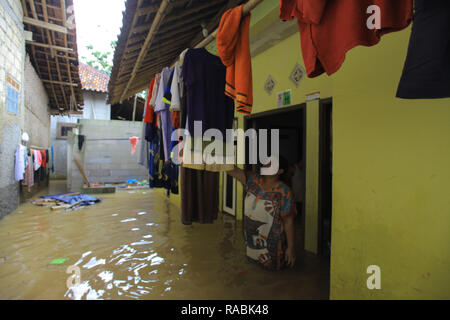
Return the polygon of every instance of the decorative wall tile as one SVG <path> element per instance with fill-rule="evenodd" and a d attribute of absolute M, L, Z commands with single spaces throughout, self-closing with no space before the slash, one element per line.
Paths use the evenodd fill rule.
<path fill-rule="evenodd" d="M 296 64 L 290 75 L 290 80 L 294 83 L 297 88 L 304 77 L 306 73 L 306 71 L 300 64 L 296 63 Z"/>
<path fill-rule="evenodd" d="M 270 95 L 272 94 L 274 87 L 275 89 L 276 83 L 276 82 L 274 78 L 270 75 L 269 75 L 267 80 L 266 81 L 264 86 L 264 90 Z"/>

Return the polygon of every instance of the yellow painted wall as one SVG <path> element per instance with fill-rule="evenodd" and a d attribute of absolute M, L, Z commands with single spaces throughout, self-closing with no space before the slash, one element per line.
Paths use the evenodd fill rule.
<path fill-rule="evenodd" d="M 405 100 L 394 98 L 406 56 L 410 33 L 409 29 L 383 37 L 379 45 L 370 48 L 359 47 L 349 52 L 342 69 L 333 77 L 334 155 L 332 245 L 331 270 L 331 299 L 397 298 L 450 298 L 450 196 L 449 192 L 450 170 L 450 99 L 424 100 Z M 369 291 L 366 286 L 366 268 L 373 264 L 381 267 L 381 290 Z"/>

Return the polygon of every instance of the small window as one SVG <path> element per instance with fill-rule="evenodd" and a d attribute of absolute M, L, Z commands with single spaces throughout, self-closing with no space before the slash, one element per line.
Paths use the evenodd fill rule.
<path fill-rule="evenodd" d="M 57 134 L 57 139 L 67 139 L 68 135 L 68 133 L 73 131 L 74 127 L 75 129 L 77 125 L 72 123 L 58 123 Z"/>
<path fill-rule="evenodd" d="M 18 114 L 19 106 L 19 95 L 20 85 L 9 76 L 7 78 L 7 88 L 6 107 L 7 111 L 16 115 Z"/>

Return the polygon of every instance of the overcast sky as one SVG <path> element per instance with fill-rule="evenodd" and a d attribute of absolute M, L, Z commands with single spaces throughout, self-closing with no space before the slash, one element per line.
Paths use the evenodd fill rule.
<path fill-rule="evenodd" d="M 110 42 L 116 40 L 122 26 L 122 13 L 125 9 L 125 0 L 74 0 L 75 17 L 76 21 L 78 49 L 80 60 L 82 56 L 88 57 L 89 52 L 85 47 L 91 44 L 95 50 L 102 52 L 111 51 Z"/>

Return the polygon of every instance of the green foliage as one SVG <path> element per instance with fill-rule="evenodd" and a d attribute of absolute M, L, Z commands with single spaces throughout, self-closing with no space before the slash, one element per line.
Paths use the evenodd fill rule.
<path fill-rule="evenodd" d="M 110 75 L 112 70 L 112 53 L 115 49 L 118 41 L 111 41 L 110 45 L 111 51 L 106 52 L 102 52 L 95 50 L 93 45 L 86 46 L 91 56 L 88 58 L 84 56 L 81 57 L 81 61 L 92 67 L 102 72 L 104 72 Z"/>

